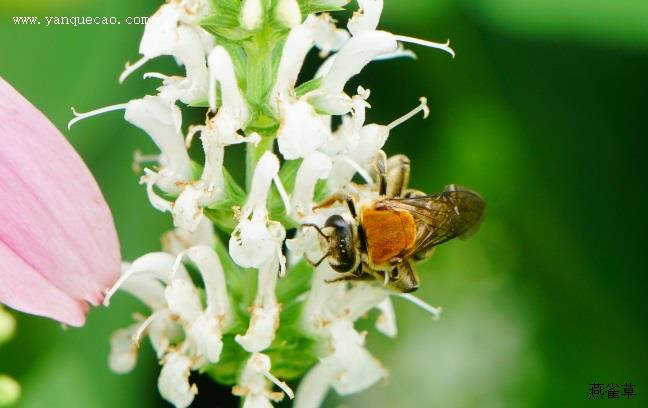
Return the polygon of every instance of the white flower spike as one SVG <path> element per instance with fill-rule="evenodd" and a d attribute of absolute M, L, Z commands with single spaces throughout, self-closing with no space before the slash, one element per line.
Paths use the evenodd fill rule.
<path fill-rule="evenodd" d="M 141 342 L 148 337 L 161 364 L 158 386 L 160 395 L 176 407 L 189 407 L 198 396 L 197 386 L 190 381 L 191 372 L 207 373 L 217 381 L 237 381 L 231 392 L 243 398 L 243 408 L 268 408 L 288 395 L 297 408 L 318 408 L 331 388 L 341 396 L 360 392 L 387 377 L 387 371 L 365 346 L 366 333 L 357 331 L 354 324 L 375 308 L 379 313 L 374 327 L 389 338 L 398 335 L 392 295 L 382 282 L 328 282 L 341 276 L 323 261 L 310 276 L 305 258 L 321 259 L 320 234 L 314 229 L 299 228 L 300 224 L 324 225 L 331 215 L 349 216 L 343 203 L 317 208 L 322 194 L 357 194 L 360 205 L 379 197 L 372 164 L 393 129 L 421 112 L 428 117 L 426 98 L 412 111 L 386 125 L 367 123 L 370 91 L 359 85 L 354 94 L 346 85 L 372 61 L 415 56 L 403 46 L 410 43 L 454 53 L 447 43 L 436 43 L 379 30 L 384 0 L 357 0 L 358 9 L 343 27 L 327 13 L 348 4 L 349 0 L 240 0 L 169 0 L 148 20 L 139 46 L 140 59 L 122 72 L 120 82 L 155 57 L 172 56 L 183 68 L 181 76 L 149 71 L 143 76 L 161 82 L 155 94 L 84 113 L 75 112 L 69 126 L 84 118 L 123 109 L 125 120 L 147 132 L 160 151 L 150 155 L 136 154 L 135 164 L 152 207 L 172 215 L 175 229 L 162 236 L 163 252 L 152 252 L 124 265 L 121 278 L 105 295 L 106 306 L 118 290 L 136 297 L 151 311 L 146 315 L 135 315 L 134 322 L 112 334 L 109 364 L 113 372 L 126 373 L 135 367 Z M 245 184 L 239 185 L 238 172 L 225 170 L 238 143 L 246 150 Z M 302 68 L 314 48 L 323 60 L 313 78 L 303 78 Z M 397 295 L 437 318 L 442 311 L 411 295 Z M 204 121 L 182 124 L 185 107 L 205 109 Z M 302 378 L 296 396 L 284 380 Z M 220 233 L 230 235 L 226 246 Z M 190 146 L 197 137 L 201 146 Z"/>

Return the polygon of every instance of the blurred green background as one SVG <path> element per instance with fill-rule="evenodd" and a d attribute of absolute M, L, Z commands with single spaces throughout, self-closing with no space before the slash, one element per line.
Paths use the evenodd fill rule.
<path fill-rule="evenodd" d="M 458 56 L 453 60 L 441 52 L 414 47 L 419 61 L 402 60 L 373 63 L 357 82 L 372 90 L 369 120 L 385 124 L 415 106 L 418 96 L 427 95 L 432 113 L 427 121 L 417 118 L 394 130 L 385 150 L 409 155 L 413 162 L 413 187 L 436 192 L 448 183 L 460 183 L 481 192 L 488 204 L 488 217 L 474 240 L 444 245 L 431 260 L 419 266 L 423 281 L 418 296 L 445 309 L 442 320 L 433 323 L 422 311 L 395 298 L 400 336 L 395 340 L 385 339 L 367 324 L 369 349 L 390 369 L 391 379 L 359 395 L 341 399 L 330 393 L 326 406 L 425 407 L 591 406 L 598 403 L 587 399 L 589 383 L 636 383 L 637 396 L 630 400 L 606 401 L 606 405 L 640 406 L 647 397 L 646 256 L 647 142 L 648 2 L 639 0 L 386 0 L 381 27 L 392 32 L 440 41 L 450 38 Z M 159 1 L 3 0 L 0 4 L 0 74 L 39 107 L 73 143 L 93 171 L 114 213 L 125 260 L 159 248 L 159 234 L 170 228 L 169 217 L 151 209 L 131 167 L 133 151 L 156 152 L 146 135 L 125 122 L 118 112 L 81 122 L 68 132 L 71 105 L 82 111 L 128 100 L 152 92 L 157 81 L 134 75 L 119 87 L 117 78 L 127 60 L 135 61 L 143 26 L 14 26 L 11 16 L 146 16 L 158 9 Z M 0 350 L 0 371 L 14 375 L 24 387 L 20 407 L 163 407 L 156 390 L 157 365 L 147 344 L 140 353 L 137 370 L 125 376 L 111 373 L 107 367 L 109 333 L 129 322 L 131 313 L 142 308 L 126 296 L 118 296 L 110 309 L 95 309 L 83 330 L 63 330 L 54 322 L 18 314 L 18 335 Z M 205 382 L 195 406 L 228 407 L 235 403 L 226 390 L 210 389 Z M 168 58 L 139 71 L 179 71 Z"/>

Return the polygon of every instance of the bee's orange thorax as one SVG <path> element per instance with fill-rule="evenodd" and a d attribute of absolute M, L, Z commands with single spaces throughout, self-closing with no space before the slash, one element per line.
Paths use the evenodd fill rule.
<path fill-rule="evenodd" d="M 364 229 L 367 241 L 367 248 L 370 261 L 376 264 L 382 264 L 388 262 L 393 258 L 400 257 L 407 251 L 413 247 L 417 235 L 416 224 L 412 216 L 408 212 L 383 209 L 368 208 L 361 211 L 361 222 Z"/>

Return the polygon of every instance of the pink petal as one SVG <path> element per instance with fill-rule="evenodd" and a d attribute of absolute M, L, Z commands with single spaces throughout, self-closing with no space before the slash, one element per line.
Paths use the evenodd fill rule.
<path fill-rule="evenodd" d="M 88 307 L 87 303 L 75 300 L 54 286 L 0 241 L 0 265 L 2 265 L 2 284 L 0 284 L 0 299 L 5 303 L 16 309 L 32 314 L 45 316 L 73 326 L 79 326 L 83 325 Z M 19 279 L 5 279 L 5 273 L 16 274 L 20 274 Z"/>
<path fill-rule="evenodd" d="M 49 316 L 73 325 L 83 324 L 86 307 L 82 303 L 86 301 L 96 305 L 102 301 L 105 292 L 119 276 L 121 259 L 117 237 L 110 211 L 92 175 L 76 152 L 49 120 L 6 82 L 0 78 L 0 192 L 0 286 L 0 301 L 19 310 Z"/>

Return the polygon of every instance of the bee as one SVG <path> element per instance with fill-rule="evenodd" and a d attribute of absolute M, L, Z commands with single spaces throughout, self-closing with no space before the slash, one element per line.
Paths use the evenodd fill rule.
<path fill-rule="evenodd" d="M 465 239 L 475 233 L 484 215 L 485 203 L 479 194 L 468 189 L 454 184 L 446 186 L 442 192 L 429 194 L 407 188 L 410 171 L 410 161 L 405 155 L 397 155 L 387 159 L 384 152 L 380 152 L 375 162 L 374 171 L 378 177 L 378 198 L 358 203 L 350 195 L 338 194 L 318 205 L 315 209 L 329 207 L 337 202 L 346 202 L 350 214 L 329 216 L 323 227 L 313 224 L 302 224 L 302 228 L 314 228 L 320 236 L 320 245 L 324 255 L 317 262 L 307 261 L 316 267 L 327 258 L 332 269 L 343 275 L 328 282 L 366 280 L 377 280 L 396 291 L 406 293 L 414 291 L 419 288 L 419 278 L 411 263 L 430 257 L 438 245 L 457 237 Z"/>

